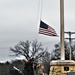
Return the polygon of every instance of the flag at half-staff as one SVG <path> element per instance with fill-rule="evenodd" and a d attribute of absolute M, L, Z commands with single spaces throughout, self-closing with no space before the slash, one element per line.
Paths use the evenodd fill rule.
<path fill-rule="evenodd" d="M 50 36 L 58 36 L 56 32 L 53 28 L 42 21 L 41 20 L 39 30 L 39 34 L 42 34 Z"/>

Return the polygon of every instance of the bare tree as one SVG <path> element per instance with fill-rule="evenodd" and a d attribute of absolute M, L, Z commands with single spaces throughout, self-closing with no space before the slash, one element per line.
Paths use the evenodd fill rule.
<path fill-rule="evenodd" d="M 52 60 L 55 60 L 60 59 L 60 52 L 61 54 L 60 47 L 60 43 L 56 44 L 55 45 L 55 49 L 51 52 L 53 53 Z M 65 44 L 64 49 L 65 47 L 65 59 L 68 60 L 69 58 L 69 49 L 70 51 L 69 47 L 69 43 L 65 41 L 64 44 Z"/>
<path fill-rule="evenodd" d="M 20 40 L 19 44 L 15 45 L 14 48 L 10 48 L 10 51 L 14 53 L 14 55 L 19 56 L 19 55 L 23 55 L 26 59 L 35 58 L 37 61 L 40 57 L 44 57 L 43 56 L 46 51 L 46 49 L 44 49 L 42 43 L 38 43 L 37 40 L 31 42 L 27 40 L 25 41 L 27 42 L 21 41 Z"/>
<path fill-rule="evenodd" d="M 44 58 L 43 56 L 42 58 L 43 61 L 41 62 L 46 63 L 50 63 L 51 57 L 50 58 L 50 54 L 47 50 L 44 54 Z"/>

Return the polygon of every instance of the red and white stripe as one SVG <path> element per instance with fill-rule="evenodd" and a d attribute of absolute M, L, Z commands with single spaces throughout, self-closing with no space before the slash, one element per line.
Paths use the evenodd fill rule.
<path fill-rule="evenodd" d="M 42 28 L 40 26 L 39 31 L 39 33 L 42 34 L 50 36 L 57 36 L 57 33 L 56 32 L 52 27 L 48 26 L 48 29 Z"/>

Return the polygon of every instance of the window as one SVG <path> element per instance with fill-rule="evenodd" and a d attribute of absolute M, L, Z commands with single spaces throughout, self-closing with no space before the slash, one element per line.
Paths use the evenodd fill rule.
<path fill-rule="evenodd" d="M 69 67 L 64 67 L 64 71 L 69 71 Z"/>

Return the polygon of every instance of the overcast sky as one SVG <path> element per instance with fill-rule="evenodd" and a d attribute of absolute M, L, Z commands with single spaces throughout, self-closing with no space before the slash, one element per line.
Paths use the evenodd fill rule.
<path fill-rule="evenodd" d="M 58 43 L 60 41 L 60 37 L 55 37 L 47 36 L 40 34 L 38 34 L 40 19 L 47 23 L 49 25 L 53 27 L 56 31 L 59 36 L 60 36 L 60 0 L 43 0 L 42 11 L 41 10 L 41 6 L 42 0 L 0 0 L 0 61 L 12 59 L 12 58 L 8 56 L 10 53 L 9 49 L 10 47 L 14 47 L 18 42 L 19 44 L 19 41 L 24 41 L 28 40 L 32 41 L 32 40 L 36 39 L 40 42 L 42 42 L 44 47 L 48 47 L 49 51 L 52 51 L 54 48 L 54 44 Z M 75 0 L 64 0 L 64 19 L 65 31 L 73 31 L 74 33 L 75 29 Z M 66 36 L 68 37 L 69 36 L 65 35 Z M 73 37 L 75 37 L 74 34 Z"/>

